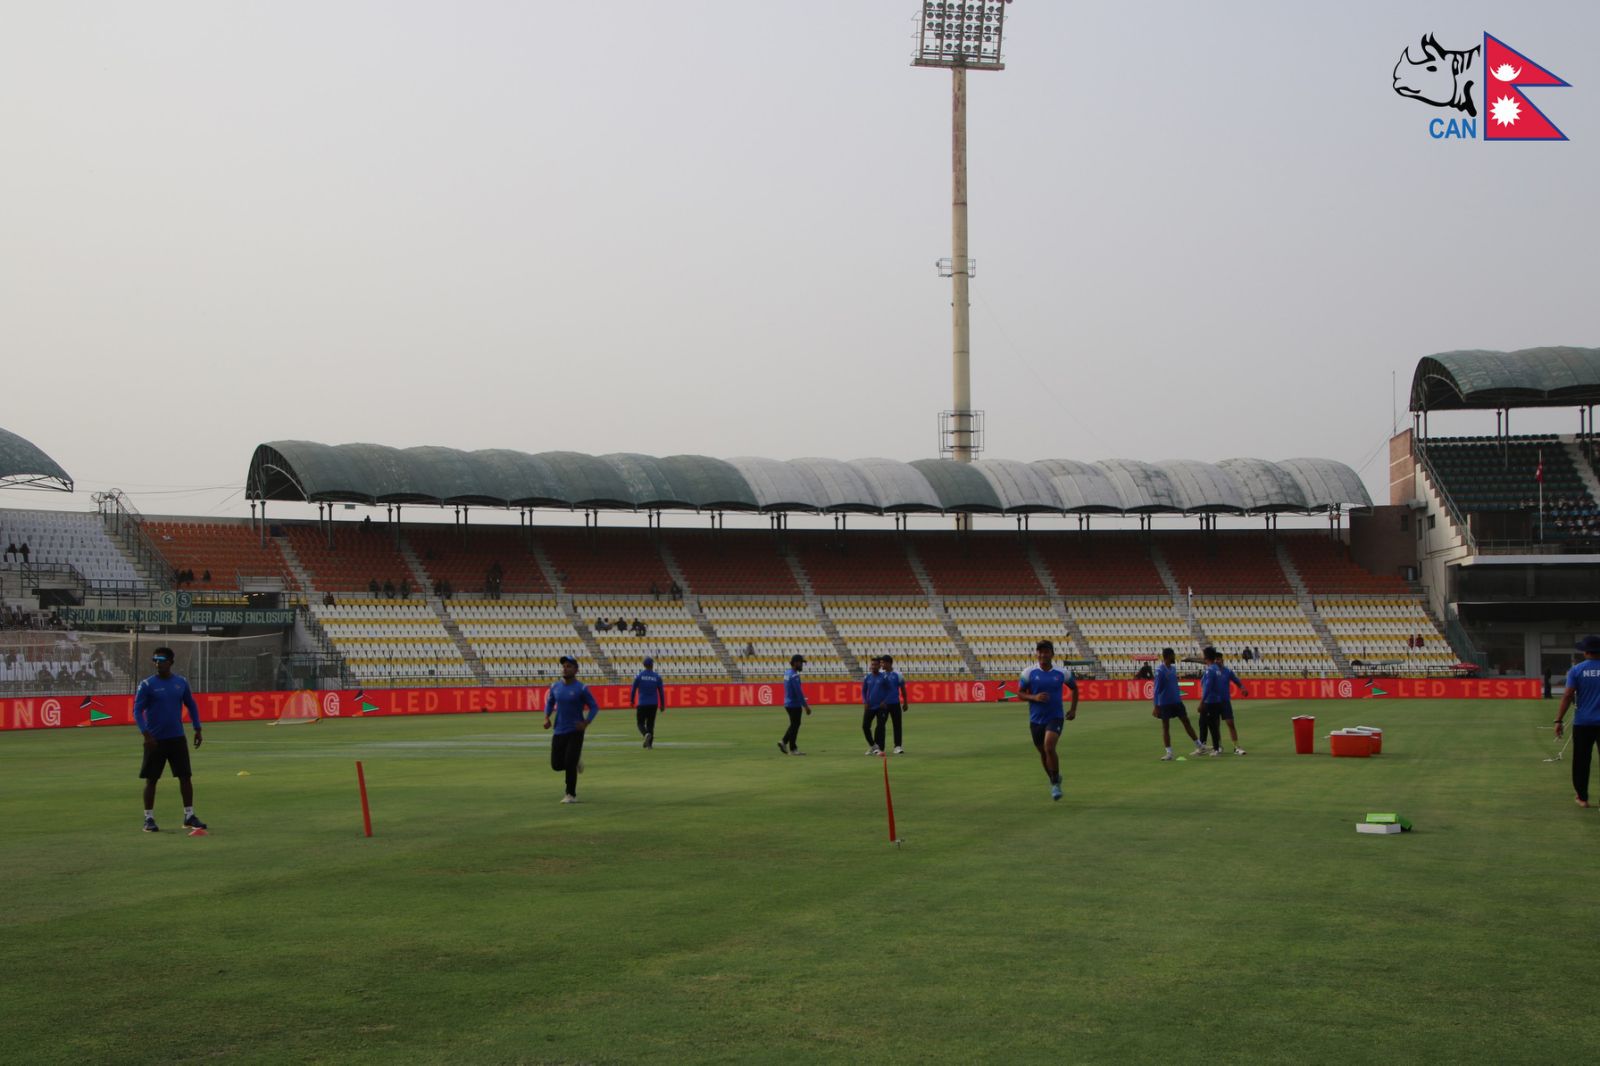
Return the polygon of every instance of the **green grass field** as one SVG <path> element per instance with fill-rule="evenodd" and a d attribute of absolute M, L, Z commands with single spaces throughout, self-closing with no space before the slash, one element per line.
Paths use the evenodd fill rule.
<path fill-rule="evenodd" d="M 3 803 L 0 1039 L 7 1061 L 634 1062 L 1553 1062 L 1594 1054 L 1600 1038 L 1583 1013 L 1600 821 L 1572 805 L 1568 763 L 1547 764 L 1554 703 L 1353 703 L 1243 703 L 1239 723 L 1248 756 L 1159 763 L 1159 728 L 1142 705 L 1087 703 L 1063 739 L 1067 799 L 1052 804 L 1019 705 L 917 707 L 907 717 L 907 754 L 889 762 L 902 848 L 888 846 L 880 761 L 864 757 L 856 711 L 820 708 L 802 730 L 803 759 L 778 754 L 782 711 L 674 711 L 663 717 L 656 751 L 640 750 L 630 712 L 603 714 L 590 733 L 578 806 L 565 808 L 536 715 L 328 721 L 311 727 L 213 724 L 196 759 L 197 806 L 212 835 L 184 836 L 176 783 L 162 781 L 156 836 L 139 832 L 138 737 L 124 728 L 0 735 Z M 1289 716 L 1317 713 L 1319 730 L 1366 723 L 1385 727 L 1385 754 L 1369 761 L 1291 755 Z M 1399 837 L 1358 836 L 1352 827 L 1369 810 L 1404 813 L 1417 830 Z M 353 760 L 365 761 L 376 836 L 363 838 Z"/>

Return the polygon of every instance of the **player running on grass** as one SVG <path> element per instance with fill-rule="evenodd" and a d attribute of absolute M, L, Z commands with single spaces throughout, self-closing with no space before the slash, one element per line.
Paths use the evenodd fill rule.
<path fill-rule="evenodd" d="M 1563 720 L 1568 710 L 1576 703 L 1577 708 L 1573 724 L 1573 740 L 1572 779 L 1577 806 L 1590 807 L 1588 788 L 1593 745 L 1600 743 L 1600 636 L 1587 635 L 1575 647 L 1584 654 L 1584 659 L 1576 663 L 1567 674 L 1565 691 L 1554 724 L 1557 739 L 1563 736 Z"/>
<path fill-rule="evenodd" d="M 804 755 L 796 746 L 802 718 L 802 710 L 805 715 L 811 715 L 811 708 L 805 696 L 801 679 L 801 671 L 806 660 L 802 655 L 796 654 L 791 657 L 789 669 L 785 672 L 784 683 L 785 708 L 790 722 L 789 728 L 778 743 L 780 752 L 791 755 Z"/>
<path fill-rule="evenodd" d="M 1057 747 L 1065 721 L 1075 719 L 1079 698 L 1077 683 L 1071 668 L 1064 671 L 1053 666 L 1053 641 L 1042 639 L 1036 645 L 1038 665 L 1023 671 L 1019 680 L 1019 698 L 1030 702 L 1029 720 L 1034 744 L 1040 755 L 1043 767 L 1051 783 L 1050 793 L 1052 800 L 1060 800 L 1063 796 Z M 1071 707 L 1063 710 L 1063 689 L 1071 689 Z"/>
<path fill-rule="evenodd" d="M 173 673 L 174 651 L 167 647 L 158 647 L 151 656 L 158 672 L 140 683 L 134 699 L 135 722 L 143 738 L 143 756 L 139 775 L 145 782 L 143 794 L 144 806 L 143 831 L 159 832 L 153 813 L 157 783 L 165 767 L 170 766 L 173 776 L 178 779 L 184 811 L 183 827 L 203 830 L 208 827 L 194 814 L 190 759 L 182 721 L 183 709 L 188 709 L 193 729 L 193 748 L 198 749 L 202 743 L 202 730 L 197 704 L 186 678 Z"/>
<path fill-rule="evenodd" d="M 661 677 L 654 669 L 653 657 L 645 657 L 642 662 L 643 668 L 635 677 L 630 688 L 630 701 L 635 705 L 637 727 L 643 738 L 643 748 L 652 749 L 657 713 L 664 704 L 664 685 Z"/>
<path fill-rule="evenodd" d="M 555 714 L 555 728 L 551 748 L 551 771 L 565 773 L 565 794 L 560 802 L 564 804 L 577 803 L 576 788 L 578 775 L 583 772 L 582 750 L 585 731 L 598 713 L 599 708 L 593 695 L 584 684 L 576 680 L 579 665 L 574 657 L 564 656 L 559 659 L 563 680 L 551 686 L 548 694 L 543 727 L 548 730 L 552 726 L 551 715 Z M 590 710 L 586 718 L 582 711 L 586 706 Z"/>
<path fill-rule="evenodd" d="M 1175 664 L 1176 660 L 1174 649 L 1162 648 L 1162 663 L 1154 670 L 1154 687 L 1152 716 L 1161 719 L 1164 751 L 1161 761 L 1170 761 L 1174 759 L 1170 736 L 1170 720 L 1178 718 L 1195 746 L 1195 754 L 1202 755 L 1206 753 L 1205 745 L 1198 737 L 1190 721 L 1181 696 Z"/>
<path fill-rule="evenodd" d="M 880 692 L 884 678 L 881 671 L 882 656 L 872 656 L 869 665 L 869 671 L 864 677 L 862 683 L 863 716 L 862 723 L 863 734 L 869 746 L 865 755 L 882 755 L 883 730 Z"/>
<path fill-rule="evenodd" d="M 1237 686 L 1242 696 L 1248 696 L 1248 691 L 1235 673 L 1223 664 L 1223 655 L 1216 648 L 1207 646 L 1202 654 L 1207 666 L 1201 678 L 1200 737 L 1203 743 L 1209 734 L 1212 740 L 1210 754 L 1215 757 L 1221 754 L 1219 720 L 1226 720 L 1234 748 L 1234 755 L 1247 754 L 1239 745 L 1231 699 L 1231 688 Z"/>

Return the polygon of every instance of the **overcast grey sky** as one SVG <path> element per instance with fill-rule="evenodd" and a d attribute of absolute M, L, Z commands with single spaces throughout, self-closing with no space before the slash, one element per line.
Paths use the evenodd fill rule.
<path fill-rule="evenodd" d="M 39 444 L 78 480 L 77 499 L 0 492 L 0 506 L 88 506 L 89 491 L 121 486 L 146 513 L 243 514 L 242 482 L 255 444 L 275 439 L 673 454 L 924 458 L 937 452 L 935 412 L 950 406 L 950 290 L 933 265 L 949 252 L 949 74 L 910 66 L 915 0 L 584 0 L 580 2 L 6 2 L 0 52 L 0 328 L 7 370 L 0 425 Z M 1600 344 L 1594 293 L 1600 147 L 1600 5 L 1572 2 L 1142 3 L 1017 0 L 1008 12 L 1007 71 L 970 76 L 973 403 L 987 412 L 988 456 L 1024 459 L 1331 457 L 1361 468 L 1374 498 L 1387 499 L 1384 443 L 1418 357 L 1447 349 Z M 1470 47 L 1486 30 L 1572 83 L 1532 97 L 1572 140 L 1559 144 L 1432 141 L 1427 121 L 1449 114 L 1394 95 L 1389 78 L 1401 49 L 1431 31 L 1448 47 Z M 1575 412 L 1518 415 L 1513 429 L 1577 429 Z M 1433 428 L 1493 431 L 1490 414 Z"/>

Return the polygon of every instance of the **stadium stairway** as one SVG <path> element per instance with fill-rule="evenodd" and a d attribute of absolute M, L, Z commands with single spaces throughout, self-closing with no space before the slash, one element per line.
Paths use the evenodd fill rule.
<path fill-rule="evenodd" d="M 1089 661 L 1092 675 L 1099 678 L 1109 677 L 1104 665 L 1087 639 L 1083 631 L 1066 606 L 1066 602 L 1047 565 L 1030 538 L 1027 547 L 1027 556 L 1041 585 L 1046 591 L 1052 610 L 1072 639 L 1081 656 Z"/>
<path fill-rule="evenodd" d="M 923 589 L 935 617 L 941 624 L 952 643 L 961 655 L 971 677 L 977 680 L 989 680 L 988 675 L 979 659 L 951 616 L 946 602 L 935 588 L 913 544 L 908 539 L 905 548 L 908 563 L 913 574 Z"/>
<path fill-rule="evenodd" d="M 1314 601 L 1285 544 L 1280 539 L 1275 545 L 1275 551 L 1280 565 L 1294 592 L 1297 602 L 1313 628 L 1327 653 L 1339 669 L 1342 676 L 1349 677 L 1353 675 L 1351 664 L 1326 624 L 1316 610 Z"/>
<path fill-rule="evenodd" d="M 433 589 L 433 579 L 424 566 L 409 543 L 402 538 L 398 546 L 400 555 L 411 573 L 414 586 L 426 595 Z"/>
<path fill-rule="evenodd" d="M 605 652 L 588 624 L 578 613 L 572 596 L 561 581 L 555 567 L 536 538 L 531 545 L 531 550 L 547 582 L 555 593 L 557 602 L 583 643 L 590 657 L 606 680 L 616 684 L 619 680 L 619 673 Z"/>
<path fill-rule="evenodd" d="M 441 625 L 459 649 L 463 660 L 477 683 L 484 685 L 494 683 L 477 650 L 463 633 L 456 621 L 446 608 L 442 599 L 435 597 L 427 597 L 428 605 L 440 619 Z"/>
<path fill-rule="evenodd" d="M 1186 592 L 1179 584 L 1176 577 L 1158 545 L 1152 541 L 1150 548 L 1150 554 L 1163 583 L 1172 599 L 1174 609 L 1179 618 L 1185 622 L 1196 647 L 1203 648 L 1210 643 L 1194 615 Z"/>
<path fill-rule="evenodd" d="M 730 654 L 724 642 L 709 621 L 685 571 L 681 568 L 666 541 L 662 540 L 659 545 L 659 554 L 670 576 L 682 591 L 683 605 L 720 660 L 732 681 L 746 681 L 742 670 Z"/>
<path fill-rule="evenodd" d="M 858 661 L 825 610 L 799 558 L 788 546 L 784 545 L 782 550 L 805 601 L 822 631 L 827 635 L 838 657 L 852 675 L 861 676 L 864 672 Z"/>
<path fill-rule="evenodd" d="M 314 583 L 309 572 L 301 560 L 287 537 L 275 537 L 280 551 L 289 569 L 300 589 L 304 590 L 309 598 L 310 594 L 314 589 Z"/>

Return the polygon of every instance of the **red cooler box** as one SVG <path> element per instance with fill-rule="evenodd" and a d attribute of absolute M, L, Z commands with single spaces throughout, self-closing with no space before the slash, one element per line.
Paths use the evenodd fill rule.
<path fill-rule="evenodd" d="M 1296 754 L 1314 754 L 1314 716 L 1303 716 L 1296 716 L 1292 719 L 1295 750 Z"/>

